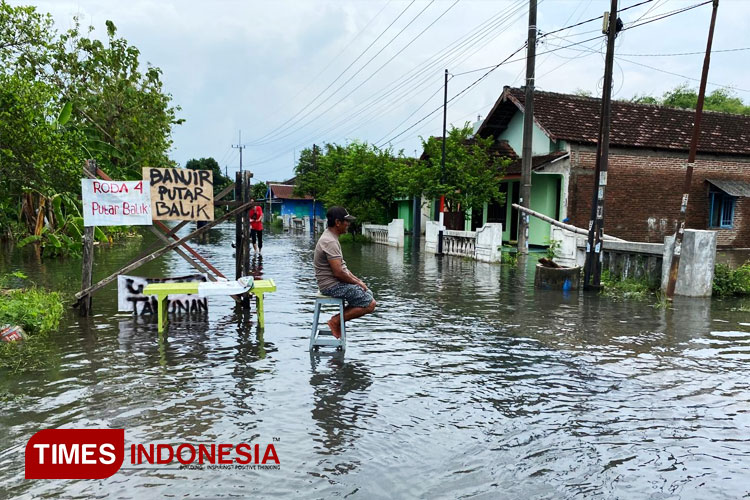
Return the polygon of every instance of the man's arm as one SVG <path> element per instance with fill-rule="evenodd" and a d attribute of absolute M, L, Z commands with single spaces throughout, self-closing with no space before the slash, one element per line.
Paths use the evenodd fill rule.
<path fill-rule="evenodd" d="M 350 272 L 348 270 L 344 270 L 342 264 L 342 259 L 337 258 L 335 259 L 328 259 L 328 262 L 331 268 L 333 275 L 340 281 L 347 283 L 354 284 L 360 286 L 363 290 L 367 290 L 367 286 L 363 281 L 359 279 Z"/>

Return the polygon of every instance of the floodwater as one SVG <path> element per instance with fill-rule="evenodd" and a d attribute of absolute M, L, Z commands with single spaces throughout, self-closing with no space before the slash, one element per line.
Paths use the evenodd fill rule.
<path fill-rule="evenodd" d="M 666 311 L 649 302 L 617 301 L 592 295 L 534 291 L 532 265 L 520 269 L 375 245 L 343 247 L 349 269 L 366 281 L 379 301 L 375 314 L 350 323 L 348 348 L 344 354 L 307 353 L 315 287 L 311 263 L 314 240 L 309 236 L 267 234 L 262 262 L 254 260 L 256 275 L 274 279 L 279 291 L 265 296 L 266 328 L 259 333 L 255 315 L 238 314 L 229 298 L 210 298 L 208 317 L 171 318 L 166 338 L 158 338 L 155 323 L 117 312 L 114 286 L 94 295 L 94 316 L 84 320 L 71 313 L 54 339 L 58 360 L 55 369 L 26 375 L 0 374 L 0 497 L 95 498 L 230 497 L 353 498 L 573 498 L 732 499 L 750 496 L 750 301 L 679 300 Z M 43 428 L 125 428 L 126 452 L 123 468 L 107 480 L 24 480 L 24 446 L 33 433 Z M 280 462 L 278 470 L 180 470 L 173 466 L 131 465 L 129 447 L 133 443 L 200 444 L 273 443 Z M 0 253 L 0 272 L 22 268 L 38 283 L 72 294 L 79 288 L 80 260 L 37 262 L 25 252 Z M 194 246 L 228 275 L 233 275 L 233 224 L 225 224 Z M 151 242 L 145 238 L 112 248 L 96 249 L 95 280 L 110 274 Z M 133 273 L 152 276 L 178 276 L 193 272 L 177 255 L 169 255 Z"/>

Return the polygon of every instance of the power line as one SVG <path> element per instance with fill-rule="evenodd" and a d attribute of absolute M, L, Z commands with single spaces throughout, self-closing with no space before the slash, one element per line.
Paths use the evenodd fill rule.
<path fill-rule="evenodd" d="M 696 81 L 700 81 L 700 79 L 693 78 L 688 76 L 672 72 L 659 68 L 648 65 L 627 59 L 620 57 L 618 57 L 619 60 L 627 62 L 654 70 L 660 72 L 671 75 L 676 76 L 690 80 Z M 750 92 L 750 90 L 741 88 L 735 86 L 722 84 L 711 82 L 706 83 L 719 87 L 746 92 Z"/>
<path fill-rule="evenodd" d="M 507 62 L 512 57 L 525 48 L 526 44 L 524 43 L 521 47 L 508 56 L 507 58 L 496 65 L 479 78 L 466 87 L 447 101 L 447 105 L 476 85 L 499 67 Z M 441 105 L 424 117 L 416 122 L 412 125 L 387 141 L 386 141 L 379 146 L 380 147 L 394 140 L 410 130 L 436 112 L 442 109 L 443 106 Z"/>
<path fill-rule="evenodd" d="M 287 101 L 287 103 L 293 101 L 298 97 L 313 83 L 317 81 L 319 77 L 335 63 L 362 34 L 366 32 L 369 27 L 392 2 L 394 0 L 389 0 L 384 5 L 351 40 L 348 41 L 337 55 L 330 59 L 329 63 L 322 69 L 311 79 L 309 80 L 307 85 L 301 87 L 297 93 Z M 261 120 L 262 121 L 274 114 L 281 109 L 281 105 L 272 112 L 265 115 Z M 356 60 L 356 59 L 346 68 L 348 69 Z M 368 47 L 365 52 L 370 48 Z"/>
<path fill-rule="evenodd" d="M 338 101 L 327 108 L 323 111 L 315 118 L 308 122 L 306 125 L 323 115 L 335 107 L 370 80 L 378 72 L 413 43 L 423 34 L 429 29 L 449 11 L 457 4 L 459 0 L 456 0 L 434 20 L 418 34 L 414 37 L 403 47 L 370 75 L 367 79 L 362 82 L 350 91 Z M 284 154 L 283 152 L 270 158 L 259 161 L 253 164 L 265 163 Z M 294 132 L 279 137 L 278 139 L 294 134 Z M 349 120 L 348 116 L 345 120 Z M 425 8 L 420 13 L 424 12 Z M 412 21 L 417 18 L 415 17 Z"/>
<path fill-rule="evenodd" d="M 705 51 L 698 51 L 694 52 L 671 53 L 659 54 L 626 54 L 628 53 L 619 54 L 619 56 L 632 57 L 665 57 L 680 56 L 705 54 Z M 743 48 L 738 48 L 718 50 L 712 50 L 711 54 L 728 52 L 745 51 L 750 50 L 750 47 L 741 47 Z"/>
<path fill-rule="evenodd" d="M 458 38 L 424 62 L 387 86 L 379 93 L 361 101 L 348 115 L 323 131 L 318 131 L 307 140 L 301 142 L 298 147 L 302 147 L 310 141 L 347 123 L 363 109 L 367 109 L 366 116 L 359 116 L 360 121 L 353 126 L 348 127 L 347 131 L 351 132 L 391 109 L 395 103 L 420 90 L 429 81 L 425 80 L 415 85 L 411 85 L 397 97 L 389 99 L 386 104 L 385 99 L 429 71 L 431 66 L 438 65 L 444 65 L 449 66 L 452 61 L 460 57 L 474 46 L 484 42 L 486 38 L 492 34 L 495 28 L 507 24 L 505 28 L 491 38 L 491 40 L 499 36 L 510 27 L 510 20 L 521 11 L 525 10 L 526 0 L 518 0 L 515 5 L 505 8 L 464 35 Z M 263 163 L 279 157 L 285 153 L 281 152 L 259 161 L 255 164 Z M 447 62 L 439 60 L 450 55 L 451 59 Z M 375 107 L 369 105 L 370 102 L 378 103 Z"/>
<path fill-rule="evenodd" d="M 664 19 L 668 17 L 688 11 L 704 5 L 711 4 L 714 0 L 707 0 L 707 1 L 680 9 L 675 10 L 665 14 L 651 18 L 647 18 L 647 20 L 639 23 L 635 23 L 623 28 L 622 32 L 624 31 L 647 24 Z"/>
<path fill-rule="evenodd" d="M 266 138 L 272 135 L 283 127 L 288 124 L 297 116 L 311 105 L 343 76 L 377 41 L 397 22 L 416 0 L 412 0 L 396 17 L 355 59 L 324 89 L 304 107 L 292 117 L 263 136 L 251 142 L 251 145 L 258 145 Z M 384 48 L 388 46 L 402 32 L 399 32 Z M 372 59 L 359 70 L 360 72 Z M 331 94 L 335 94 L 338 89 Z"/>
<path fill-rule="evenodd" d="M 351 76 L 325 99 L 300 117 L 299 117 L 295 123 L 298 123 L 305 118 L 318 109 L 330 99 L 334 95 L 341 90 L 355 77 L 363 70 L 379 55 L 392 43 L 417 19 L 436 1 L 432 0 L 415 16 L 387 43 L 373 56 Z M 256 145 L 262 145 L 279 141 L 295 133 L 297 131 L 292 131 L 262 142 L 260 140 L 255 142 Z M 343 98 L 331 106 L 310 121 L 302 126 L 303 127 L 309 124 L 316 119 L 319 118 L 332 108 L 339 104 Z M 374 76 L 380 68 L 368 77 L 360 86 Z M 417 0 L 412 0 L 413 3 Z"/>

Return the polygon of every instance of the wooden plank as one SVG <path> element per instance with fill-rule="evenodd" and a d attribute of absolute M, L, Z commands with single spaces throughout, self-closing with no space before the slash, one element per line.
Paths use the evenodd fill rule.
<path fill-rule="evenodd" d="M 249 208 L 250 203 L 248 203 L 226 214 L 220 218 L 193 232 L 181 239 L 175 241 L 138 261 L 130 264 L 124 267 L 90 287 L 76 294 L 75 297 L 78 301 L 82 297 L 89 295 L 97 291 L 116 279 L 118 275 L 132 270 L 163 255 L 170 250 L 176 248 L 186 241 L 204 233 L 216 225 L 236 215 Z"/>
<path fill-rule="evenodd" d="M 94 258 L 93 251 L 94 236 L 95 226 L 89 226 L 84 228 L 82 247 L 82 282 L 81 289 L 85 290 L 91 287 L 93 274 L 93 262 Z M 92 299 L 90 294 L 81 297 L 79 308 L 79 315 L 85 317 L 90 314 L 92 306 Z M 84 177 L 91 178 L 95 178 L 94 173 L 96 170 L 96 164 L 94 160 L 87 160 L 84 165 L 83 170 Z"/>

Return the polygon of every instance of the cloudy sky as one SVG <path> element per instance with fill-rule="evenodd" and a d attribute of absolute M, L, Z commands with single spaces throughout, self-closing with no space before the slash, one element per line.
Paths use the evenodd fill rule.
<path fill-rule="evenodd" d="M 448 89 L 448 122 L 457 125 L 485 116 L 505 85 L 523 85 L 529 0 L 286 0 L 262 1 L 198 0 L 11 0 L 12 4 L 32 5 L 53 15 L 58 29 L 67 29 L 75 15 L 104 35 L 106 19 L 115 22 L 119 34 L 141 50 L 142 61 L 162 68 L 166 92 L 171 93 L 185 123 L 175 128 L 172 158 L 181 164 L 192 158 L 213 157 L 231 173 L 239 169 L 240 130 L 244 168 L 252 170 L 257 180 L 283 180 L 292 176 L 294 161 L 300 150 L 315 144 L 358 140 L 402 150 L 411 157 L 420 150 L 420 136 L 438 135 L 441 130 L 444 69 L 451 73 Z M 660 95 L 682 83 L 698 86 L 711 11 L 710 4 L 662 18 L 672 12 L 698 4 L 703 0 L 653 0 L 620 13 L 626 28 L 617 39 L 613 97 L 625 99 L 637 94 Z M 601 96 L 604 42 L 601 32 L 601 17 L 611 0 L 538 0 L 538 26 L 541 33 L 554 32 L 539 41 L 536 73 L 538 90 L 561 92 L 587 91 Z M 721 0 L 714 40 L 708 91 L 724 85 L 750 104 L 750 0 Z M 620 9 L 637 4 L 641 0 L 620 0 Z M 476 83 L 494 65 L 509 59 Z M 560 31 L 556 31 L 592 19 L 598 19 Z"/>

